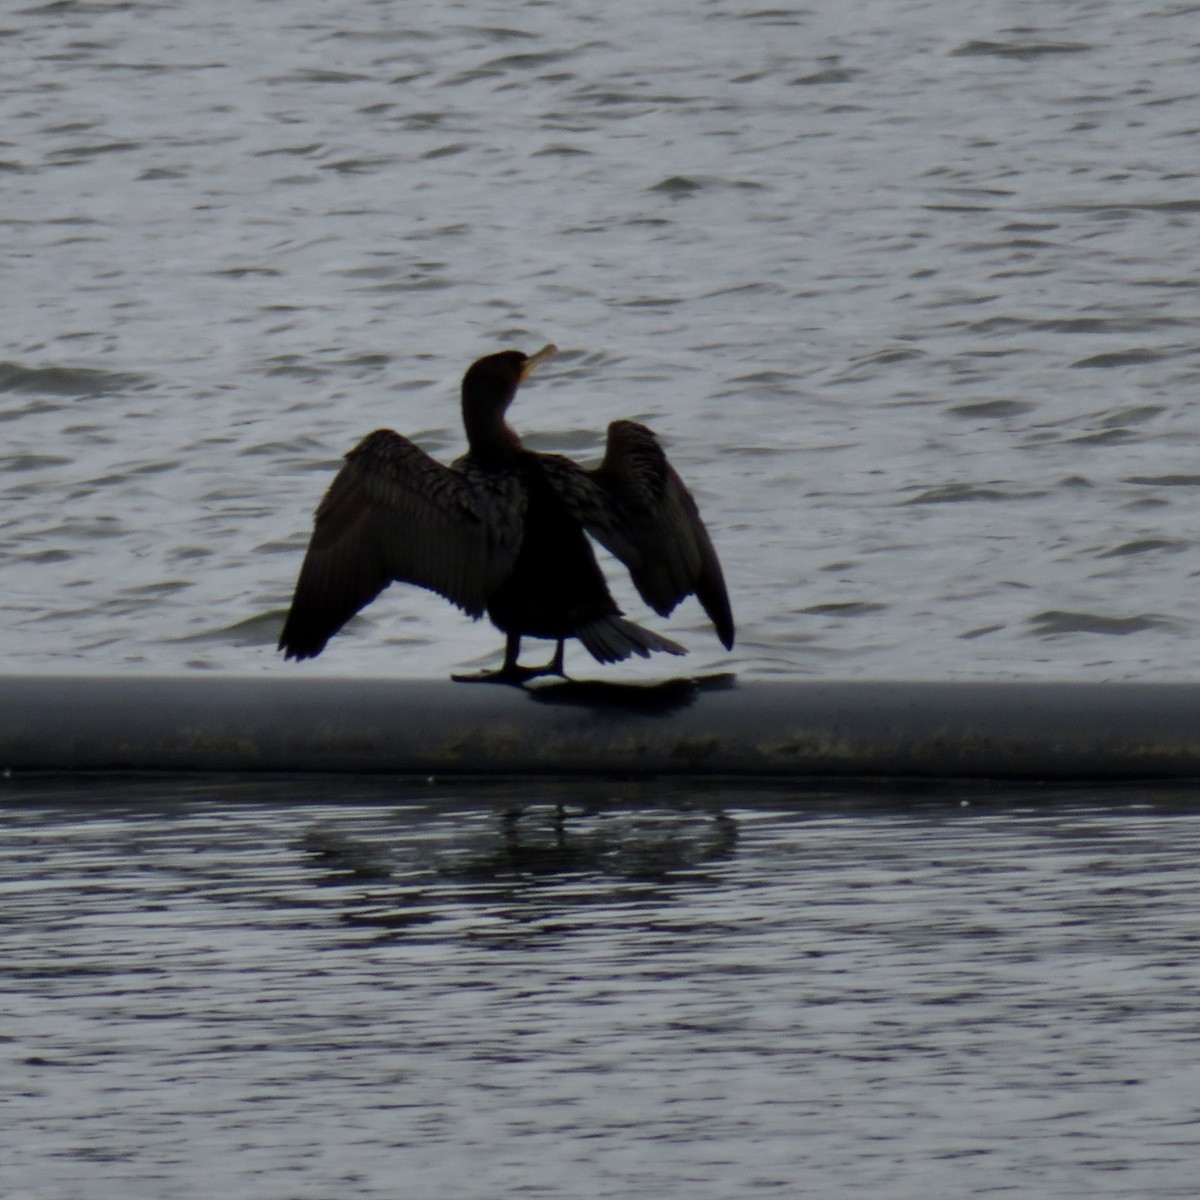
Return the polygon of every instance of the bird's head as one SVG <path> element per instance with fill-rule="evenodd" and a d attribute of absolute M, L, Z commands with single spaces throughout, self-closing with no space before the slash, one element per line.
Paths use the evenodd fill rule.
<path fill-rule="evenodd" d="M 515 350 L 507 350 L 480 358 L 470 366 L 464 376 L 462 387 L 464 403 L 477 398 L 480 403 L 489 402 L 503 411 L 511 401 L 517 388 L 532 371 L 556 352 L 556 346 L 548 345 L 531 355 Z"/>
<path fill-rule="evenodd" d="M 503 415 L 511 403 L 518 387 L 533 370 L 556 352 L 556 346 L 548 345 L 530 356 L 515 350 L 502 351 L 479 359 L 468 368 L 462 381 L 462 405 L 464 423 L 473 451 L 483 451 L 489 444 L 519 446 L 516 436 L 503 423 Z"/>

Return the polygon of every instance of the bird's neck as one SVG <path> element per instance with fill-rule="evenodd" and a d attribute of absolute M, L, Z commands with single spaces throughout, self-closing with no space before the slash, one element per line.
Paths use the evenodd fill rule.
<path fill-rule="evenodd" d="M 463 408 L 463 422 L 471 454 L 478 459 L 504 459 L 521 450 L 521 441 L 515 431 L 505 422 L 503 410 L 490 406 L 485 408 L 471 404 L 468 399 L 464 397 Z"/>

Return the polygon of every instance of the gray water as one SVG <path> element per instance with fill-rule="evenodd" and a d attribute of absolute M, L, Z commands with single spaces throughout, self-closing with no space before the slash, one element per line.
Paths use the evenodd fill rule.
<path fill-rule="evenodd" d="M 0 425 L 0 645 L 5 671 L 264 671 L 436 677 L 494 662 L 498 636 L 431 596 L 395 588 L 311 665 L 282 664 L 273 649 L 317 502 L 342 453 L 375 426 L 395 427 L 443 458 L 460 452 L 456 384 L 470 359 L 503 346 L 563 348 L 523 391 L 511 415 L 535 448 L 597 456 L 607 421 L 629 415 L 655 426 L 700 501 L 729 574 L 740 639 L 726 656 L 693 605 L 654 625 L 690 646 L 690 668 L 759 676 L 1144 679 L 1196 677 L 1196 502 L 1200 41 L 1194 4 L 857 0 L 852 4 L 311 3 L 61 0 L 0 14 Z M 1197 804 L 1193 795 L 717 792 L 602 784 L 561 791 L 355 783 L 39 785 L 7 782 L 0 848 L 0 1193 L 35 1200 L 325 1197 L 1176 1196 L 1193 1196 L 1198 1132 Z M 614 571 L 616 592 L 636 618 L 647 614 Z"/>
<path fill-rule="evenodd" d="M 488 3 L 434 5 L 65 1 L 7 9 L 0 26 L 0 285 L 7 300 L 0 338 L 2 645 L 7 670 L 290 670 L 435 676 L 494 660 L 498 635 L 414 589 L 395 589 L 315 664 L 285 668 L 272 651 L 316 504 L 340 456 L 372 427 L 393 426 L 444 457 L 460 452 L 456 382 L 476 354 L 555 341 L 564 353 L 523 391 L 512 416 L 537 447 L 593 457 L 608 419 L 633 415 L 656 427 L 700 500 L 731 578 L 740 642 L 725 656 L 693 602 L 659 626 L 690 645 L 692 667 L 760 675 L 1137 678 L 1195 675 L 1197 380 L 1200 58 L 1195 5 L 1013 0 L 973 7 L 941 0 L 857 0 L 853 5 Z M 635 616 L 648 615 L 623 578 L 617 592 Z"/>
<path fill-rule="evenodd" d="M 993 794 L 950 787 L 904 794 L 756 789 L 721 793 L 627 784 L 480 787 L 451 797 L 427 784 L 283 782 L 270 786 L 111 783 L 107 786 L 6 785 L 6 834 L 0 846 L 3 1120 L 0 1193 L 39 1200 L 326 1197 L 785 1197 L 1193 1197 L 1200 1136 L 1200 977 L 1196 928 L 1200 819 L 1196 794 L 1162 792 Z"/>

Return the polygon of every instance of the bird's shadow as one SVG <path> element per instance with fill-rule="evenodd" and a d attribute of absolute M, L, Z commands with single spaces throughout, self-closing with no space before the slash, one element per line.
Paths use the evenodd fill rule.
<path fill-rule="evenodd" d="M 703 692 L 728 690 L 736 687 L 737 677 L 733 672 L 698 676 L 678 677 L 647 684 L 621 683 L 597 680 L 563 680 L 524 686 L 524 690 L 535 701 L 546 704 L 664 715 L 691 706 Z"/>

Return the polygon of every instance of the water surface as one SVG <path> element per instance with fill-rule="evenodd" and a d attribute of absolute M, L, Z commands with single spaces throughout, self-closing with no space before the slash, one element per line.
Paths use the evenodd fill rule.
<path fill-rule="evenodd" d="M 428 595 L 395 590 L 316 664 L 284 668 L 272 651 L 316 504 L 341 454 L 372 427 L 394 426 L 443 456 L 461 449 L 454 394 L 464 365 L 483 351 L 555 341 L 564 354 L 524 392 L 513 416 L 541 448 L 596 455 L 607 420 L 632 415 L 657 427 L 700 500 L 733 583 L 740 642 L 725 656 L 694 604 L 659 626 L 690 645 L 696 670 L 844 677 L 1192 677 L 1195 673 L 1197 290 L 1195 263 L 1200 186 L 1194 162 L 1200 58 L 1192 6 L 1010 0 L 973 10 L 941 0 L 868 0 L 843 9 L 790 5 L 499 4 L 488 0 L 434 7 L 247 2 L 226 13 L 180 0 L 66 1 L 12 8 L 0 24 L 5 323 L 0 339 L 2 642 L 8 670 L 294 670 L 437 676 L 492 661 L 499 639 Z M 647 615 L 625 580 L 617 590 L 635 616 Z"/>
<path fill-rule="evenodd" d="M 926 1196 L 1190 1196 L 1200 1135 L 1195 898 L 1200 882 L 1200 810 L 1191 791 L 1001 793 L 950 786 L 894 792 L 703 788 L 621 783 L 458 788 L 391 781 L 165 782 L 7 784 L 0 863 L 5 1129 L 0 1188 L 7 1196 L 131 1198 L 552 1195 L 557 1197 Z"/>

